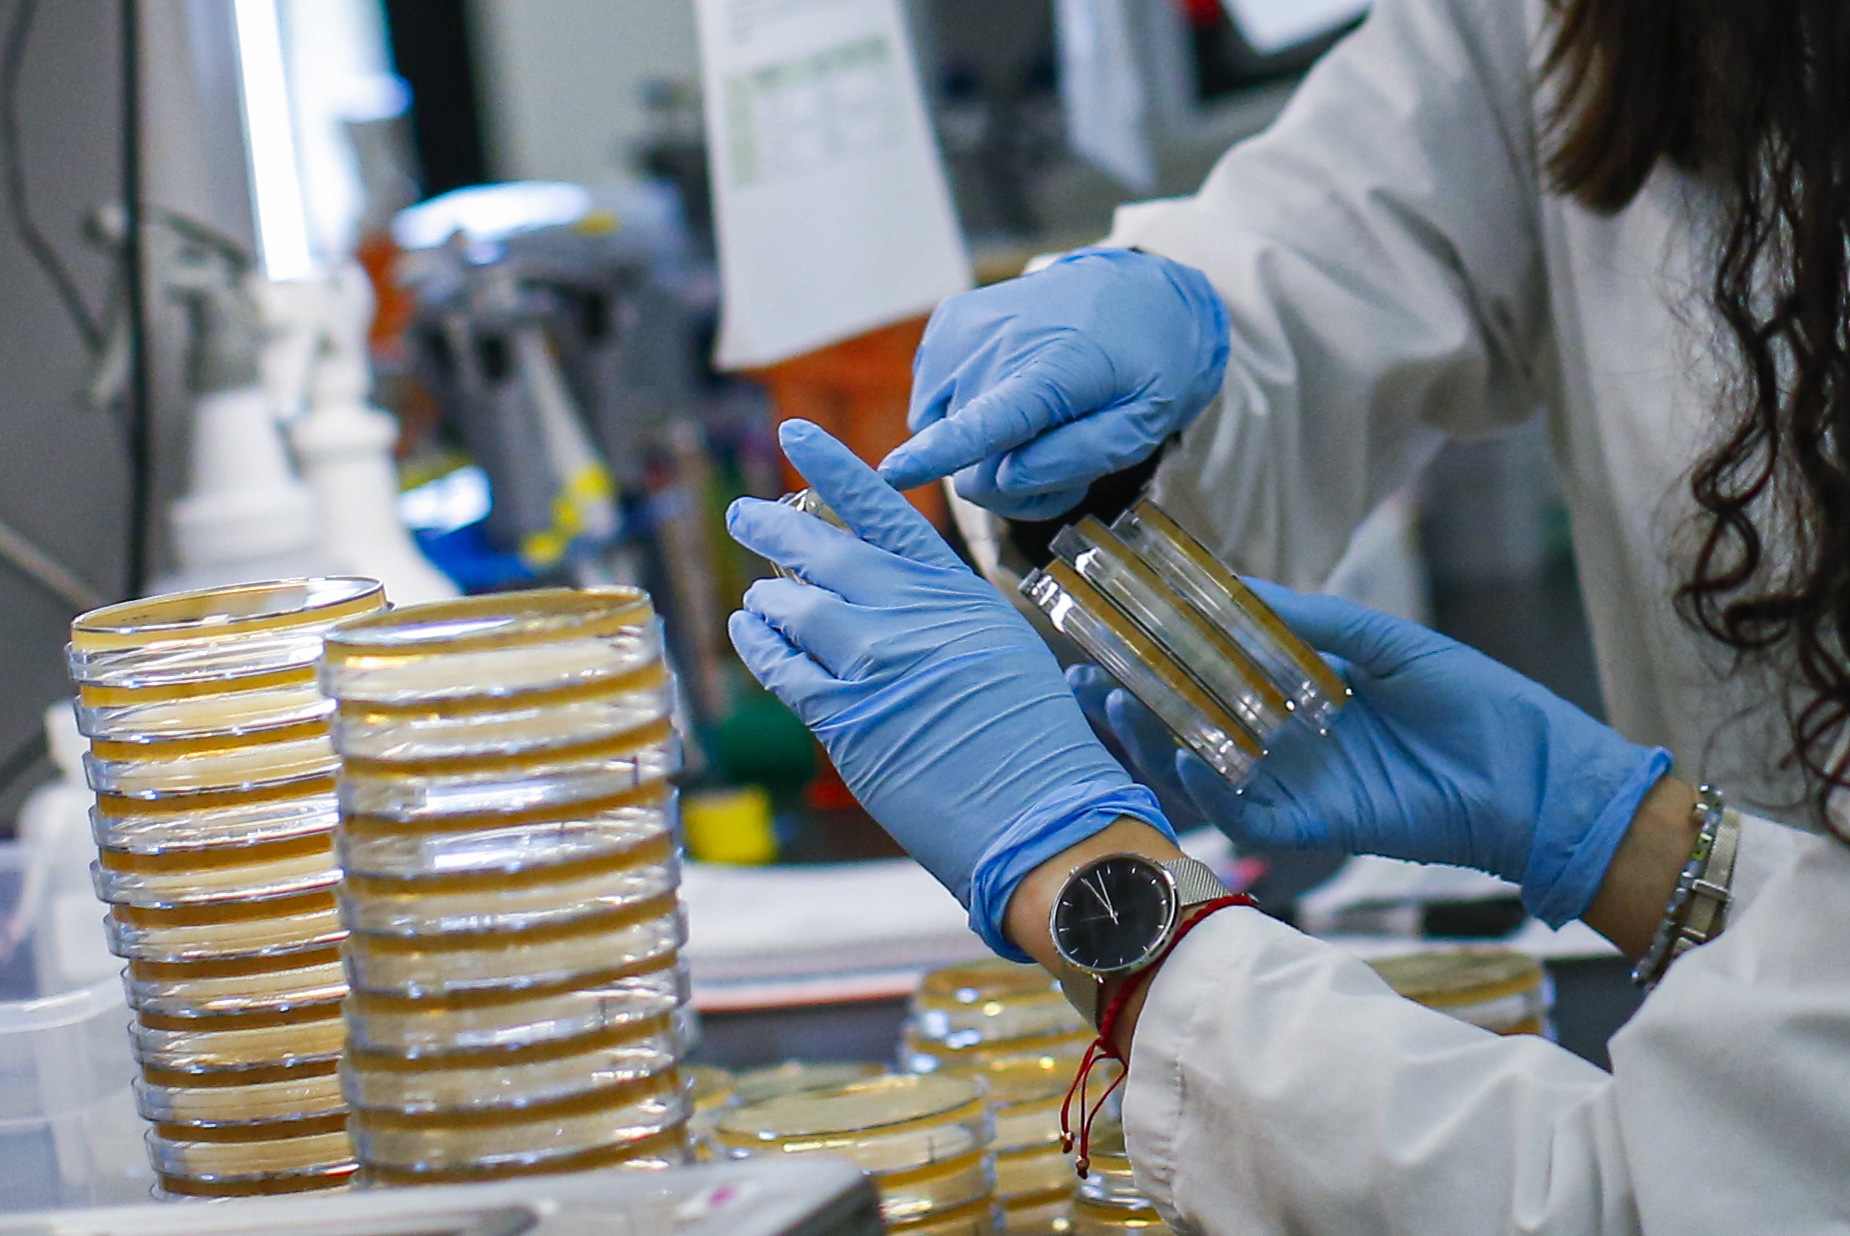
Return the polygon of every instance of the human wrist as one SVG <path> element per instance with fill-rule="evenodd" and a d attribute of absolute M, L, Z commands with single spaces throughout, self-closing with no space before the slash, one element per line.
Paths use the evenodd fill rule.
<path fill-rule="evenodd" d="M 1132 853 L 1162 864 L 1184 856 L 1172 837 L 1142 819 L 1122 815 L 1107 826 L 1045 859 L 1021 877 L 1008 900 L 1004 920 L 1007 938 L 1013 948 L 1056 974 L 1062 963 L 1052 941 L 1050 925 L 1052 910 L 1073 871 L 1091 861 L 1111 854 Z"/>
<path fill-rule="evenodd" d="M 1582 920 L 1616 945 L 1627 958 L 1635 961 L 1647 951 L 1700 828 L 1693 811 L 1697 793 L 1692 785 L 1672 777 L 1663 777 L 1640 804 Z"/>
<path fill-rule="evenodd" d="M 1123 784 L 1101 793 L 1094 787 L 1076 787 L 1037 805 L 1034 811 L 997 835 L 977 861 L 970 880 L 969 905 L 971 927 L 999 955 L 1018 961 L 1043 959 L 1021 945 L 1013 931 L 1012 911 L 1020 886 L 1043 867 L 1057 866 L 1063 855 L 1080 850 L 1091 838 L 1114 831 L 1121 820 L 1135 823 L 1173 845 L 1175 833 L 1151 790 L 1127 779 Z"/>
<path fill-rule="evenodd" d="M 1644 802 L 1666 777 L 1671 765 L 1671 754 L 1663 748 L 1630 747 L 1636 756 L 1591 821 L 1563 836 L 1551 836 L 1545 825 L 1538 823 L 1529 858 L 1521 879 L 1524 904 L 1529 913 L 1556 929 L 1585 915 Z"/>

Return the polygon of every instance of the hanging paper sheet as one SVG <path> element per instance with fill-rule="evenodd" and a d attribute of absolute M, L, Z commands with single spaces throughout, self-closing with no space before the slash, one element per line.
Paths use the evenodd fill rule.
<path fill-rule="evenodd" d="M 723 291 L 723 318 L 716 362 L 726 370 L 767 365 L 929 310 L 944 297 L 972 286 L 970 265 L 920 90 L 913 50 L 899 0 L 698 0 L 707 133 Z"/>

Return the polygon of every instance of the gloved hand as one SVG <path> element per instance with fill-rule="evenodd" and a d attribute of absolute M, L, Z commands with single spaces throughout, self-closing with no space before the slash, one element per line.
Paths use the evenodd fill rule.
<path fill-rule="evenodd" d="M 917 353 L 908 422 L 915 436 L 889 454 L 879 467 L 883 477 L 897 488 L 911 488 L 954 473 L 958 493 L 1008 518 L 1049 519 L 1080 502 L 1090 481 L 1140 462 L 1208 405 L 1220 388 L 1228 354 L 1229 316 L 1219 295 L 1199 271 L 1160 257 L 1124 249 L 1088 249 L 1069 254 L 1037 273 L 949 298 L 934 312 Z"/>
<path fill-rule="evenodd" d="M 800 574 L 806 582 L 772 578 L 754 583 L 728 625 L 733 644 L 752 673 L 817 734 L 851 790 L 872 815 L 968 908 L 972 927 L 1000 954 L 1027 961 L 1002 933 L 1005 910 L 1017 883 L 1039 864 L 1128 815 L 1174 835 L 1152 793 L 1132 779 L 1095 738 L 1045 643 L 1005 598 L 963 564 L 921 515 L 850 452 L 813 424 L 791 420 L 779 430 L 785 454 L 855 535 L 788 506 L 742 498 L 728 512 L 728 531 L 747 548 Z"/>
<path fill-rule="evenodd" d="M 1196 811 L 1241 845 L 1263 849 L 1323 848 L 1478 868 L 1520 884 L 1528 912 L 1556 927 L 1583 915 L 1640 803 L 1671 765 L 1668 751 L 1635 745 L 1546 689 L 1490 658 L 1427 628 L 1332 597 L 1302 594 L 1257 580 L 1247 581 L 1300 636 L 1331 657 L 1356 693 L 1324 737 L 1290 726 L 1239 793 L 1207 765 L 1175 743 L 1159 720 L 1121 688 L 1110 690 L 1102 711 L 1137 772 L 1159 788 L 1184 791 Z M 1097 669 L 1075 666 L 1068 676 L 1083 685 L 1091 717 L 1099 717 Z"/>
<path fill-rule="evenodd" d="M 1151 712 L 1125 691 L 1109 673 L 1092 664 L 1077 664 L 1067 668 L 1066 676 L 1082 711 L 1114 756 L 1155 794 L 1167 818 L 1179 833 L 1219 823 L 1207 817 L 1180 779 L 1176 756 L 1182 753 L 1166 726 Z"/>

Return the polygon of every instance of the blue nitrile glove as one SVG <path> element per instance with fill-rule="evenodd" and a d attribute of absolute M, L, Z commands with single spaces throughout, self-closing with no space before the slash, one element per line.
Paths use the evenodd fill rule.
<path fill-rule="evenodd" d="M 1329 596 L 1301 594 L 1257 580 L 1247 581 L 1301 637 L 1328 654 L 1356 693 L 1324 737 L 1294 725 L 1281 736 L 1240 793 L 1171 737 L 1158 719 L 1121 688 L 1110 691 L 1104 712 L 1134 768 L 1163 788 L 1148 770 L 1168 764 L 1198 812 L 1241 845 L 1259 849 L 1321 848 L 1478 868 L 1520 884 L 1528 912 L 1556 927 L 1583 915 L 1642 799 L 1671 766 L 1667 750 L 1637 746 L 1531 680 L 1471 648 L 1416 624 Z M 1072 670 L 1095 697 L 1098 684 Z"/>
<path fill-rule="evenodd" d="M 1116 679 L 1094 664 L 1076 664 L 1067 668 L 1066 677 L 1088 721 L 1117 757 L 1155 794 L 1170 823 L 1182 833 L 1217 823 L 1205 816 L 1180 779 L 1176 764 L 1177 744 L 1164 724 L 1120 687 Z"/>
<path fill-rule="evenodd" d="M 1151 791 L 1133 781 L 1093 735 L 1048 647 L 1006 599 L 963 564 L 922 516 L 844 447 L 811 423 L 790 420 L 779 429 L 784 452 L 818 494 L 858 535 L 851 535 L 792 507 L 743 498 L 728 511 L 728 529 L 741 544 L 810 581 L 760 580 L 752 585 L 728 627 L 735 647 L 753 674 L 816 733 L 851 790 L 872 815 L 968 908 L 973 929 L 999 954 L 1027 960 L 1003 935 L 1004 914 L 1014 889 L 1029 870 L 1128 815 L 1175 836 Z"/>
<path fill-rule="evenodd" d="M 954 473 L 958 493 L 1008 518 L 1049 519 L 1079 502 L 1091 481 L 1139 462 L 1206 408 L 1220 388 L 1229 350 L 1229 313 L 1217 292 L 1199 270 L 1131 249 L 1081 249 L 1030 275 L 952 297 L 935 310 L 916 355 L 908 425 L 916 436 L 887 455 L 879 470 L 892 485 L 907 489 Z"/>

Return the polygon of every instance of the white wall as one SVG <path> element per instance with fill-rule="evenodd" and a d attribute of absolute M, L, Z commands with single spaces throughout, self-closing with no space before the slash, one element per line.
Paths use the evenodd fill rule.
<path fill-rule="evenodd" d="M 474 0 L 472 13 L 481 61 L 491 173 L 499 179 L 538 178 L 593 182 L 612 179 L 626 168 L 629 148 L 644 128 L 641 83 L 652 78 L 698 79 L 698 54 L 692 0 Z"/>

